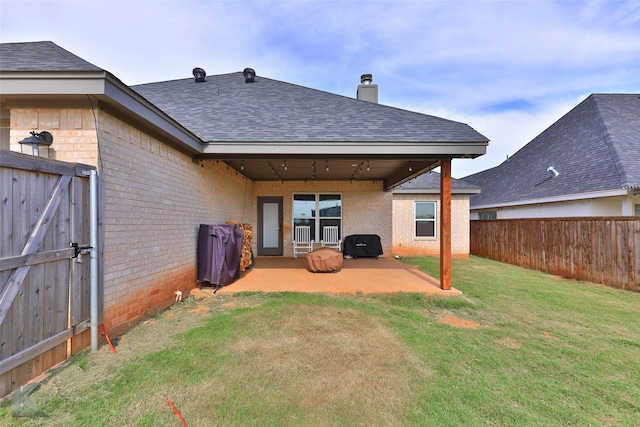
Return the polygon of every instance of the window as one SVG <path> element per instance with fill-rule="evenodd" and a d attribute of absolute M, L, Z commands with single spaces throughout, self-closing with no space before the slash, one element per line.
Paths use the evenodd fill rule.
<path fill-rule="evenodd" d="M 497 219 L 497 211 L 487 211 L 485 212 L 479 212 L 479 219 L 482 220 L 488 220 Z"/>
<path fill-rule="evenodd" d="M 317 241 L 323 240 L 323 226 L 338 226 L 339 238 L 341 238 L 341 194 L 294 194 L 293 199 L 293 226 L 306 225 L 310 226 L 312 240 Z"/>
<path fill-rule="evenodd" d="M 436 202 L 421 202 L 417 201 L 415 204 L 415 237 L 436 237 Z"/>
<path fill-rule="evenodd" d="M 635 216 L 640 216 L 640 204 L 635 204 Z"/>

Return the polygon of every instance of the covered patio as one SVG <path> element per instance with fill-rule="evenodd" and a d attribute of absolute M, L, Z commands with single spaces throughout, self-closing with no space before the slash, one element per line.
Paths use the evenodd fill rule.
<path fill-rule="evenodd" d="M 453 288 L 449 290 L 442 290 L 440 281 L 405 263 L 389 257 L 345 259 L 341 270 L 336 273 L 313 273 L 307 270 L 306 258 L 302 257 L 297 259 L 278 257 L 257 257 L 254 267 L 242 273 L 241 277 L 233 283 L 220 289 L 219 293 L 260 292 L 298 292 L 343 294 L 392 293 L 398 292 L 421 293 L 446 296 L 462 295 L 460 291 Z"/>

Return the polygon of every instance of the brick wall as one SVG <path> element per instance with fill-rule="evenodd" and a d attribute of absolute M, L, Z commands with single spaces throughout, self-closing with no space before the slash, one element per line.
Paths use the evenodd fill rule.
<path fill-rule="evenodd" d="M 202 165 L 193 163 L 190 157 L 120 120 L 101 111 L 96 111 L 96 121 L 91 110 L 22 109 L 11 111 L 11 148 L 20 151 L 17 141 L 33 130 L 49 130 L 54 136 L 53 150 L 55 159 L 97 165 L 100 170 L 104 269 L 104 324 L 113 333 L 118 333 L 147 312 L 170 304 L 175 298 L 175 291 L 188 291 L 197 285 L 197 234 L 200 223 L 221 223 L 228 219 L 245 222 L 253 216 L 252 183 L 222 162 L 206 161 Z"/>
<path fill-rule="evenodd" d="M 356 181 L 352 183 L 347 181 L 289 181 L 282 183 L 276 182 L 253 182 L 253 200 L 265 196 L 283 196 L 283 234 L 284 256 L 293 256 L 292 237 L 293 193 L 342 193 L 342 236 L 354 234 L 376 234 L 380 236 L 384 252 L 388 255 L 391 251 L 392 233 L 392 193 L 383 191 L 383 185 L 381 181 Z M 257 224 L 257 213 L 253 213 L 252 224 Z M 254 252 L 257 252 L 256 239 L 254 239 Z"/>
<path fill-rule="evenodd" d="M 393 199 L 393 253 L 400 255 L 432 255 L 439 256 L 440 247 L 439 230 L 439 217 L 440 205 L 439 194 L 394 194 Z M 469 195 L 452 194 L 452 256 L 459 257 L 469 257 Z M 415 237 L 414 212 L 415 201 L 436 201 L 436 238 Z"/>

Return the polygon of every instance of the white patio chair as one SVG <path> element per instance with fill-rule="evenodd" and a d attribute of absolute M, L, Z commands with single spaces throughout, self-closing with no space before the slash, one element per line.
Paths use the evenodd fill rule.
<path fill-rule="evenodd" d="M 294 238 L 293 243 L 294 259 L 297 259 L 297 254 L 305 254 L 313 251 L 313 245 L 314 241 L 310 237 L 310 226 L 295 226 Z"/>
<path fill-rule="evenodd" d="M 338 226 L 324 226 L 323 229 L 323 235 L 322 246 L 336 249 L 341 251 L 341 239 L 338 238 L 339 233 Z"/>

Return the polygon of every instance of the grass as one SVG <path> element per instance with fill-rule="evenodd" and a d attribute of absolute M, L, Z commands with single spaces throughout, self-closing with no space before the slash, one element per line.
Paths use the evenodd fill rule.
<path fill-rule="evenodd" d="M 104 347 L 94 354 L 83 353 L 47 380 L 30 398 L 52 416 L 46 419 L 12 418 L 10 406 L 0 407 L 0 425 L 133 426 L 181 425 L 165 399 L 169 398 L 191 426 L 457 426 L 461 425 L 524 426 L 640 426 L 640 295 L 586 282 L 572 281 L 472 256 L 469 260 L 453 260 L 453 285 L 464 292 L 462 297 L 438 299 L 419 294 L 394 294 L 339 296 L 286 293 L 270 294 L 219 295 L 199 302 L 198 307 L 184 305 L 159 315 L 119 339 L 117 357 Z M 437 278 L 439 260 L 432 258 L 404 259 Z"/>

